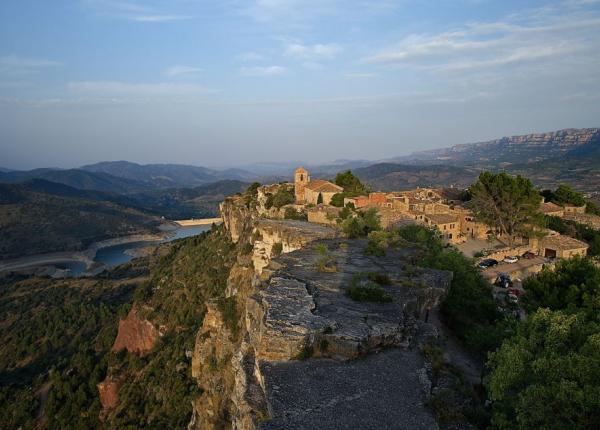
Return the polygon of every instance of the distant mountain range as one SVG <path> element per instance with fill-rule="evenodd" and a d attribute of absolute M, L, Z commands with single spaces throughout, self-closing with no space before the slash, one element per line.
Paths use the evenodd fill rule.
<path fill-rule="evenodd" d="M 462 144 L 446 148 L 416 152 L 408 156 L 394 158 L 390 161 L 401 163 L 420 164 L 440 164 L 458 166 L 470 166 L 482 169 L 506 168 L 514 164 L 534 163 L 553 158 L 580 154 L 593 153 L 600 144 L 600 128 L 585 128 L 583 129 L 565 129 L 552 132 L 506 137 L 490 141 Z"/>
<path fill-rule="evenodd" d="M 240 168 L 218 169 L 196 166 L 172 164 L 151 164 L 145 165 L 124 161 L 103 162 L 74 169 L 36 169 L 28 171 L 12 171 L 0 168 L 0 183 L 23 183 L 36 178 L 82 190 L 109 193 L 105 197 L 126 205 L 141 205 L 148 210 L 169 210 L 170 215 L 191 215 L 199 206 L 189 202 L 201 196 L 200 201 L 213 191 L 209 189 L 196 188 L 218 183 L 217 187 L 228 187 L 235 192 L 253 181 L 269 183 L 292 179 L 293 170 L 301 164 L 308 169 L 314 178 L 333 178 L 338 171 L 352 170 L 375 188 L 385 190 L 411 188 L 417 186 L 465 186 L 471 183 L 481 170 L 504 171 L 522 174 L 532 178 L 539 187 L 550 187 L 566 181 L 579 190 L 592 192 L 600 186 L 600 128 L 585 128 L 507 137 L 489 141 L 457 145 L 447 148 L 416 152 L 410 155 L 381 161 L 353 160 L 338 160 L 332 163 L 317 165 L 295 161 L 276 163 L 266 162 L 247 165 Z M 192 197 L 186 192 L 173 191 L 184 188 L 195 189 L 196 197 Z"/>

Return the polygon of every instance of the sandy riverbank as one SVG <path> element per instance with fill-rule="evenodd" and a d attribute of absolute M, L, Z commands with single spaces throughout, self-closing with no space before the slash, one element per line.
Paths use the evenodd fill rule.
<path fill-rule="evenodd" d="M 97 252 L 101 249 L 108 247 L 130 243 L 143 242 L 159 242 L 169 236 L 169 232 L 164 232 L 157 234 L 144 234 L 132 235 L 95 242 L 91 245 L 86 250 L 73 252 L 60 252 L 40 254 L 0 261 L 0 272 L 13 271 L 18 271 L 46 267 L 43 273 L 52 275 L 54 274 L 49 272 L 47 266 L 80 262 L 86 264 L 84 275 L 92 275 L 102 270 L 105 266 L 94 261 Z M 54 272 L 61 271 L 57 267 Z"/>
<path fill-rule="evenodd" d="M 204 225 L 219 224 L 223 221 L 222 220 L 219 216 L 219 218 L 213 218 L 197 219 L 179 220 L 173 221 L 176 223 L 181 226 L 193 226 Z"/>

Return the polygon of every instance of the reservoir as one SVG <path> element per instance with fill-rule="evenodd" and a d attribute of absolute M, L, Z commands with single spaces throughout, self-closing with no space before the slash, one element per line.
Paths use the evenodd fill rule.
<path fill-rule="evenodd" d="M 134 258 L 128 251 L 149 246 L 156 246 L 160 244 L 197 235 L 211 229 L 211 225 L 197 225 L 191 226 L 181 227 L 174 231 L 173 235 L 161 241 L 146 241 L 134 242 L 105 247 L 98 250 L 94 259 L 95 262 L 102 263 L 109 267 L 117 266 L 128 262 Z"/>

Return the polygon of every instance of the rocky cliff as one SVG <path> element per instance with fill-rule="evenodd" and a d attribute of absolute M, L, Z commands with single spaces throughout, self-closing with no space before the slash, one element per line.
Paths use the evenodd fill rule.
<path fill-rule="evenodd" d="M 436 333 L 435 329 L 424 322 L 424 316 L 444 294 L 451 281 L 452 273 L 413 267 L 411 263 L 416 249 L 391 250 L 385 257 L 366 256 L 364 241 L 341 239 L 335 229 L 296 221 L 270 220 L 259 217 L 261 211 L 243 196 L 227 198 L 220 206 L 226 230 L 242 250 L 230 271 L 224 297 L 208 303 L 202 327 L 198 332 L 192 358 L 192 373 L 203 393 L 194 402 L 189 429 L 226 428 L 242 429 L 273 428 L 381 428 L 397 426 L 400 419 L 409 428 L 436 428 L 435 420 L 426 408 L 419 375 L 424 361 L 414 347 L 419 338 Z M 384 303 L 354 301 L 346 293 L 355 278 L 365 273 L 376 273 L 388 280 L 383 287 L 389 299 Z M 324 258 L 328 263 L 325 270 L 321 263 Z"/>
<path fill-rule="evenodd" d="M 549 132 L 507 137 L 489 141 L 457 145 L 447 148 L 418 152 L 406 158 L 402 161 L 413 161 L 432 162 L 441 164 L 468 165 L 477 166 L 481 168 L 503 166 L 515 164 L 529 163 L 557 157 L 568 154 L 574 151 L 578 151 L 582 148 L 600 143 L 600 128 L 586 128 L 582 129 L 567 129 Z"/>

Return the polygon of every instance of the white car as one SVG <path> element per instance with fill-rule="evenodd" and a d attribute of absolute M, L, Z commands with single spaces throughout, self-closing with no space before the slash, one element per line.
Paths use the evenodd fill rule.
<path fill-rule="evenodd" d="M 506 263 L 515 263 L 520 259 L 516 256 L 507 256 L 502 260 Z"/>

